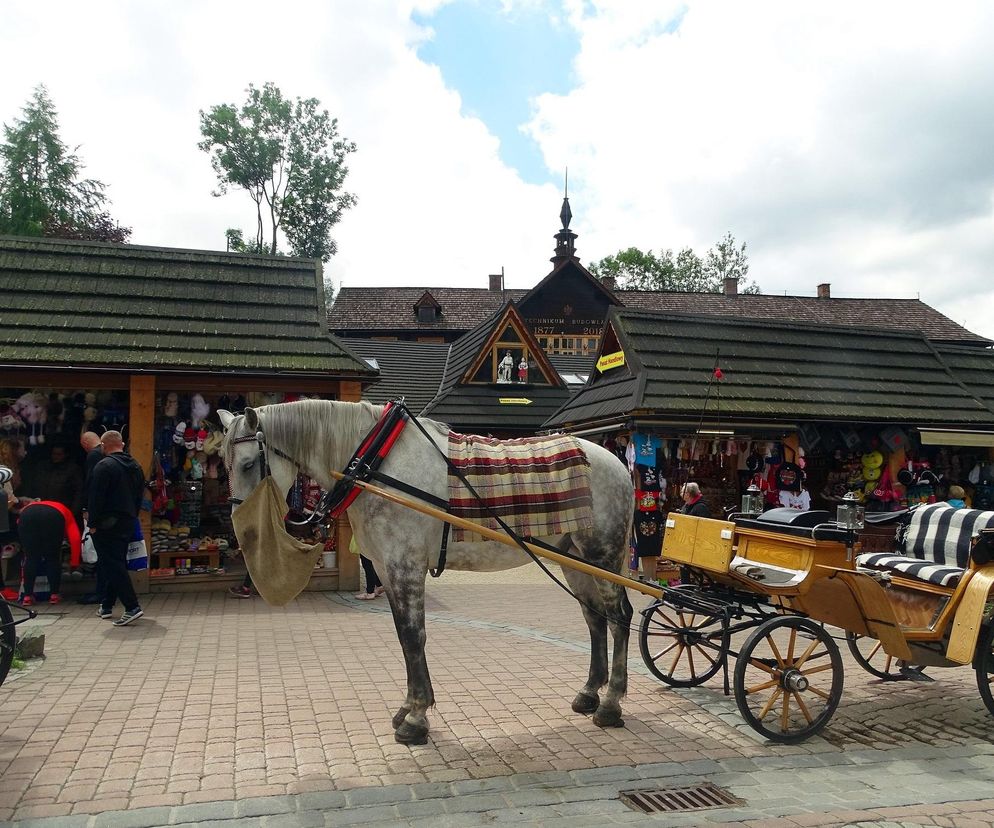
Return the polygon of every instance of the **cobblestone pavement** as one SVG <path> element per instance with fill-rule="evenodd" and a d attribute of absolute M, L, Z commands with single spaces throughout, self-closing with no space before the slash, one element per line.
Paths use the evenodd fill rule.
<path fill-rule="evenodd" d="M 586 629 L 570 599 L 533 567 L 490 575 L 450 573 L 429 584 L 428 656 L 436 693 L 429 744 L 412 748 L 395 744 L 389 719 L 403 698 L 404 668 L 385 600 L 361 602 L 340 594 L 306 594 L 284 610 L 267 607 L 260 599 L 238 602 L 221 593 L 155 596 L 146 601 L 146 619 L 121 629 L 95 617 L 92 607 L 60 606 L 45 628 L 47 661 L 0 686 L 0 822 L 60 826 L 149 826 L 175 824 L 290 826 L 365 824 L 453 826 L 499 823 L 579 825 L 649 822 L 655 825 L 994 825 L 994 725 L 978 695 L 971 669 L 931 670 L 936 682 L 879 682 L 849 662 L 843 703 L 823 734 L 795 747 L 767 744 L 745 725 L 717 679 L 702 688 L 674 692 L 648 676 L 634 644 L 625 729 L 601 730 L 568 706 L 586 676 Z M 646 816 L 619 802 L 619 790 L 704 782 L 724 787 L 744 802 L 734 809 Z M 633 594 L 637 609 L 649 600 Z"/>

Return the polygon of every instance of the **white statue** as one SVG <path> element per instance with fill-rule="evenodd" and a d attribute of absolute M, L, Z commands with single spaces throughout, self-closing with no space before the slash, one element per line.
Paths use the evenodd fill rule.
<path fill-rule="evenodd" d="M 505 355 L 498 365 L 497 378 L 497 383 L 510 383 L 512 371 L 514 366 L 514 361 L 510 351 L 506 351 Z"/>

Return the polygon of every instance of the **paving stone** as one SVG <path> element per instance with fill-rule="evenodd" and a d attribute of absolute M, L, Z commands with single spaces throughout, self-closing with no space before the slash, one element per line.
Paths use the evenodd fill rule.
<path fill-rule="evenodd" d="M 228 820 L 236 818 L 236 803 L 232 801 L 222 801 L 218 802 L 209 802 L 178 806 L 171 809 L 170 818 L 170 824 L 182 824 L 186 822 L 202 822 L 210 820 Z"/>
<path fill-rule="evenodd" d="M 290 796 L 273 796 L 271 797 L 254 797 L 237 800 L 235 809 L 236 817 L 250 817 L 295 812 L 296 804 Z"/>
<path fill-rule="evenodd" d="M 344 807 L 346 803 L 345 793 L 341 791 L 323 791 L 299 794 L 294 797 L 298 810 L 331 810 Z"/>
<path fill-rule="evenodd" d="M 90 822 L 90 828 L 155 828 L 169 823 L 172 807 L 157 807 L 155 808 L 146 808 L 130 811 L 121 811 L 99 814 Z"/>
<path fill-rule="evenodd" d="M 408 786 L 391 786 L 386 788 L 371 787 L 357 788 L 345 792 L 347 807 L 359 807 L 404 801 L 411 801 L 412 793 Z"/>

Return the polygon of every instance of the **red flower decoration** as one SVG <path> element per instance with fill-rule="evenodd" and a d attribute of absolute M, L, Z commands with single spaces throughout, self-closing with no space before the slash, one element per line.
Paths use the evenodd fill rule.
<path fill-rule="evenodd" d="M 720 380 L 723 378 L 723 373 L 720 367 L 715 367 L 713 375 L 715 379 Z"/>

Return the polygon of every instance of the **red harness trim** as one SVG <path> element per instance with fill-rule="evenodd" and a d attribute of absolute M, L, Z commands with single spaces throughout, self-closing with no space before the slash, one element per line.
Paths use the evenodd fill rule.
<path fill-rule="evenodd" d="M 394 422 L 392 428 L 382 441 L 379 448 L 371 458 L 365 457 L 376 442 L 382 438 L 383 431 L 392 415 L 393 402 L 385 406 L 380 419 L 363 440 L 349 464 L 346 473 L 353 472 L 361 465 L 370 470 L 375 470 L 383 461 L 399 437 L 408 421 L 401 411 L 401 417 Z M 336 518 L 343 514 L 361 493 L 361 489 L 350 483 L 350 488 L 340 501 L 329 510 L 331 517 Z"/>

